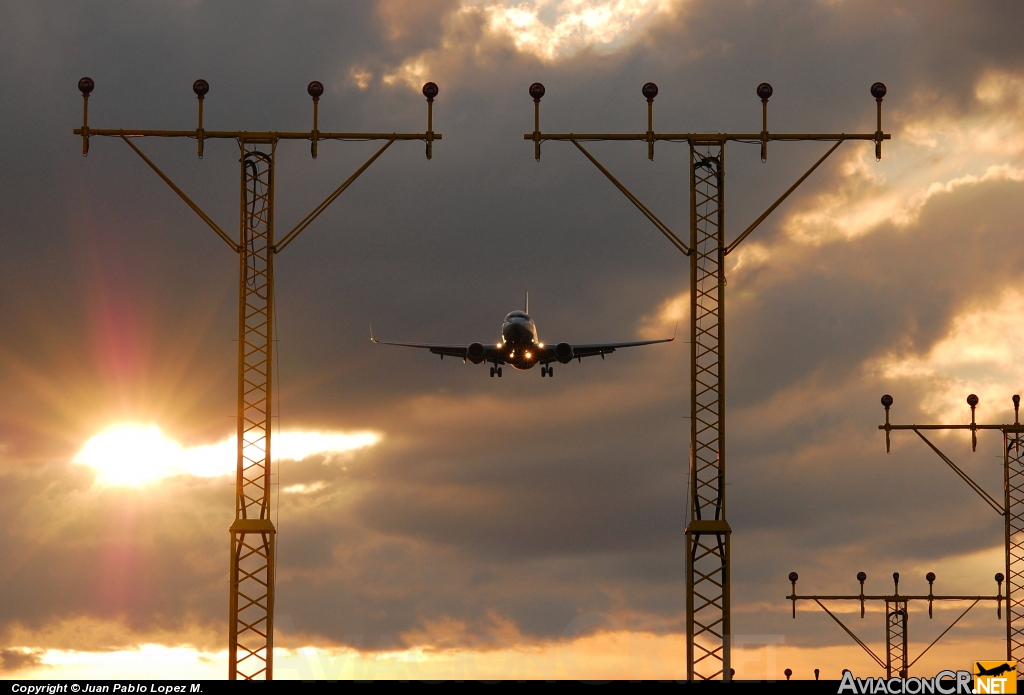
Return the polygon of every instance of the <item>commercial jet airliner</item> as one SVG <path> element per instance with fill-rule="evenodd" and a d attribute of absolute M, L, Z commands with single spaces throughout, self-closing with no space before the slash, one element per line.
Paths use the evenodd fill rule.
<path fill-rule="evenodd" d="M 674 338 L 644 341 L 577 345 L 561 342 L 552 347 L 539 340 L 535 323 L 529 316 L 529 300 L 527 292 L 525 311 L 511 311 L 505 318 L 501 328 L 501 342 L 485 344 L 477 342 L 466 345 L 423 344 L 380 341 L 374 338 L 371 330 L 371 341 L 378 344 L 394 345 L 426 349 L 435 354 L 459 358 L 474 364 L 491 363 L 490 376 L 502 377 L 502 365 L 507 364 L 518 370 L 528 370 L 539 364 L 542 368 L 541 376 L 553 376 L 552 362 L 567 364 L 573 359 L 580 360 L 584 357 L 609 354 L 617 349 L 658 343 L 671 342 Z"/>

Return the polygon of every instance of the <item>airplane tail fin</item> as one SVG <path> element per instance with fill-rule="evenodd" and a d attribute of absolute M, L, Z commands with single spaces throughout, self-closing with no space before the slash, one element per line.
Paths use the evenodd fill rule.
<path fill-rule="evenodd" d="M 527 315 L 529 315 L 529 292 L 527 289 L 525 297 L 525 308 L 524 310 Z"/>

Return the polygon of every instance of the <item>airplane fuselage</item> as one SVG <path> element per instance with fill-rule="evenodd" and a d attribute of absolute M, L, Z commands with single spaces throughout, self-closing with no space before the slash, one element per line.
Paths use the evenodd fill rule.
<path fill-rule="evenodd" d="M 496 346 L 502 350 L 504 362 L 519 370 L 528 370 L 537 364 L 537 351 L 544 348 L 544 344 L 539 342 L 537 331 L 534 321 L 523 311 L 513 311 L 506 316 L 503 322 L 501 330 L 502 342 Z"/>

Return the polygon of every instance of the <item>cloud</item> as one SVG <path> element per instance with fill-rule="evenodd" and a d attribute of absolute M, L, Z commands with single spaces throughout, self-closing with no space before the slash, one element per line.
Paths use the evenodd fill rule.
<path fill-rule="evenodd" d="M 509 37 L 518 51 L 549 61 L 589 48 L 612 50 L 633 39 L 649 23 L 656 20 L 659 14 L 667 12 L 674 3 L 663 0 L 534 0 L 525 2 L 482 3 L 477 5 L 486 18 L 487 32 Z M 474 6 L 469 4 L 461 9 L 465 12 Z"/>
<path fill-rule="evenodd" d="M 0 651 L 0 672 L 7 672 L 12 673 L 38 667 L 42 664 L 42 650 L 6 649 Z"/>
<path fill-rule="evenodd" d="M 621 51 L 642 40 L 646 29 L 655 22 L 673 17 L 678 10 L 679 0 L 527 0 L 519 2 L 504 0 L 465 0 L 445 13 L 443 36 L 437 42 L 437 46 L 408 58 L 392 72 L 384 75 L 383 80 L 389 84 L 404 81 L 417 89 L 428 76 L 448 71 L 455 55 L 476 61 L 484 54 L 508 49 L 546 64 L 569 58 L 583 52 L 606 54 Z M 392 36 L 403 36 L 404 17 L 400 21 L 392 11 L 385 16 Z"/>
<path fill-rule="evenodd" d="M 234 464 L 224 434 L 235 409 L 237 262 L 119 142 L 95 141 L 86 159 L 68 130 L 82 108 L 73 84 L 87 71 L 99 85 L 90 103 L 91 123 L 194 127 L 193 79 L 211 79 L 206 122 L 253 129 L 309 127 L 308 80 L 324 80 L 321 127 L 386 133 L 422 128 L 424 105 L 405 86 L 440 81 L 434 124 L 446 134 L 428 163 L 419 143 L 397 143 L 276 262 L 280 413 L 288 431 L 386 434 L 378 443 L 330 456 L 315 442 L 279 467 L 278 642 L 298 663 L 301 649 L 384 671 L 414 662 L 459 670 L 473 658 L 496 673 L 505 659 L 545 663 L 566 646 L 596 673 L 624 674 L 630 644 L 642 644 L 642 658 L 678 653 L 684 622 L 688 419 L 687 264 L 576 152 L 550 143 L 538 164 L 521 135 L 532 126 L 528 83 L 545 80 L 544 124 L 565 131 L 643 130 L 647 111 L 638 87 L 658 81 L 657 128 L 724 130 L 758 126 L 757 82 L 773 81 L 772 129 L 873 130 L 869 83 L 886 80 L 885 122 L 895 135 L 876 164 L 871 147 L 848 143 L 729 259 L 727 299 L 729 514 L 733 529 L 736 634 L 783 636 L 776 665 L 803 669 L 860 657 L 825 615 L 801 611 L 793 622 L 784 599 L 791 569 L 811 591 L 849 591 L 859 568 L 880 588 L 897 569 L 919 590 L 928 567 L 964 591 L 989 591 L 1003 527 L 919 441 L 898 438 L 885 456 L 878 396 L 893 393 L 901 419 L 964 418 L 966 389 L 978 389 L 987 418 L 1005 417 L 1017 370 L 1021 203 L 1019 8 L 1007 4 L 967 13 L 953 3 L 692 2 L 676 4 L 412 2 L 279 9 L 274 4 L 137 6 L 126 20 L 116 2 L 79 16 L 45 3 L 20 8 L 2 50 L 18 54 L 0 80 L 6 92 L 35 94 L 0 107 L 12 133 L 0 198 L 11 234 L 0 267 L 5 340 L 0 348 L 0 529 L 3 647 L 69 668 L 78 656 L 101 674 L 116 661 L 212 659 L 223 674 L 228 528 L 234 514 L 230 480 L 196 475 L 202 454 L 221 472 Z M 528 371 L 490 380 L 485 368 L 368 343 L 367 321 L 399 340 L 488 340 L 528 287 L 544 340 L 593 341 L 662 336 L 681 320 L 680 340 L 557 368 L 554 380 Z M 314 162 L 304 145 L 281 142 L 276 151 L 278 226 L 300 219 L 370 155 L 370 143 L 323 143 Z M 594 154 L 677 231 L 688 226 L 685 144 L 659 144 L 653 163 L 636 143 L 595 144 Z M 763 166 L 753 145 L 729 148 L 729 234 L 743 228 L 817 157 L 809 148 L 775 146 Z M 168 441 L 133 456 L 178 472 L 148 486 L 97 485 L 94 471 L 72 462 L 86 440 L 115 422 L 155 423 Z M 146 151 L 225 225 L 237 214 L 237 150 L 211 143 L 200 162 L 191 143 L 146 142 Z M 983 437 L 978 453 L 954 436 L 941 445 L 990 491 L 1001 486 L 997 442 Z M 972 613 L 962 624 L 960 651 L 999 641 L 997 620 Z M 766 665 L 766 650 L 743 657 Z"/>
<path fill-rule="evenodd" d="M 806 243 L 821 243 L 828 240 L 850 238 L 883 228 L 887 222 L 903 229 L 916 221 L 930 197 L 964 186 L 975 186 L 990 181 L 1024 181 L 1024 94 L 1024 77 L 1001 71 L 988 71 L 978 76 L 974 89 L 974 102 L 966 115 L 939 104 L 927 104 L 931 108 L 897 111 L 893 116 L 898 128 L 892 142 L 883 146 L 884 158 L 881 165 L 875 163 L 867 148 L 860 147 L 848 154 L 842 165 L 842 176 L 837 189 L 811 198 L 799 210 L 788 215 L 784 225 L 789 236 Z M 927 98 L 919 97 L 917 102 L 928 102 Z"/>
<path fill-rule="evenodd" d="M 1001 296 L 989 298 L 980 306 L 974 306 L 953 317 L 947 334 L 922 354 L 917 352 L 889 353 L 867 367 L 880 378 L 889 381 L 925 382 L 929 397 L 920 407 L 937 421 L 956 422 L 965 418 L 964 393 L 985 393 L 987 397 L 983 412 L 1004 414 L 1009 407 L 1010 396 L 1018 392 L 1024 384 L 1024 356 L 1020 348 L 1024 341 L 1021 327 L 1024 323 L 1024 298 L 1018 290 L 1007 288 Z"/>

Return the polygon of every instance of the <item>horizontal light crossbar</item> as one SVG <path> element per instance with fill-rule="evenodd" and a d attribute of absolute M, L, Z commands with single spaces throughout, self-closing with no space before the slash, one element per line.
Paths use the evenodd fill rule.
<path fill-rule="evenodd" d="M 720 144 L 729 141 L 754 141 L 759 142 L 763 139 L 770 141 L 820 141 L 857 140 L 874 141 L 891 139 L 891 134 L 864 133 L 854 134 L 841 133 L 825 134 L 780 134 L 770 133 L 766 135 L 759 133 L 640 133 L 636 134 L 616 133 L 528 133 L 523 135 L 525 140 L 533 140 L 538 137 L 540 141 L 575 140 L 651 141 L 687 141 L 695 144 L 706 143 Z"/>
<path fill-rule="evenodd" d="M 212 139 L 235 139 L 247 142 L 262 143 L 283 140 L 314 140 L 314 132 L 264 131 L 150 130 L 75 128 L 74 135 L 129 137 L 182 137 Z M 428 140 L 428 133 L 377 133 L 331 132 L 318 131 L 315 135 L 315 140 Z M 434 133 L 429 136 L 436 140 L 442 139 L 441 133 Z"/>
<path fill-rule="evenodd" d="M 891 602 L 924 601 L 981 601 L 986 600 L 999 601 L 1006 600 L 1006 596 L 996 595 L 992 596 L 920 595 L 900 595 L 847 595 L 843 596 L 809 595 L 805 596 L 793 595 L 787 596 L 786 600 L 852 600 L 856 601 L 881 600 Z"/>

